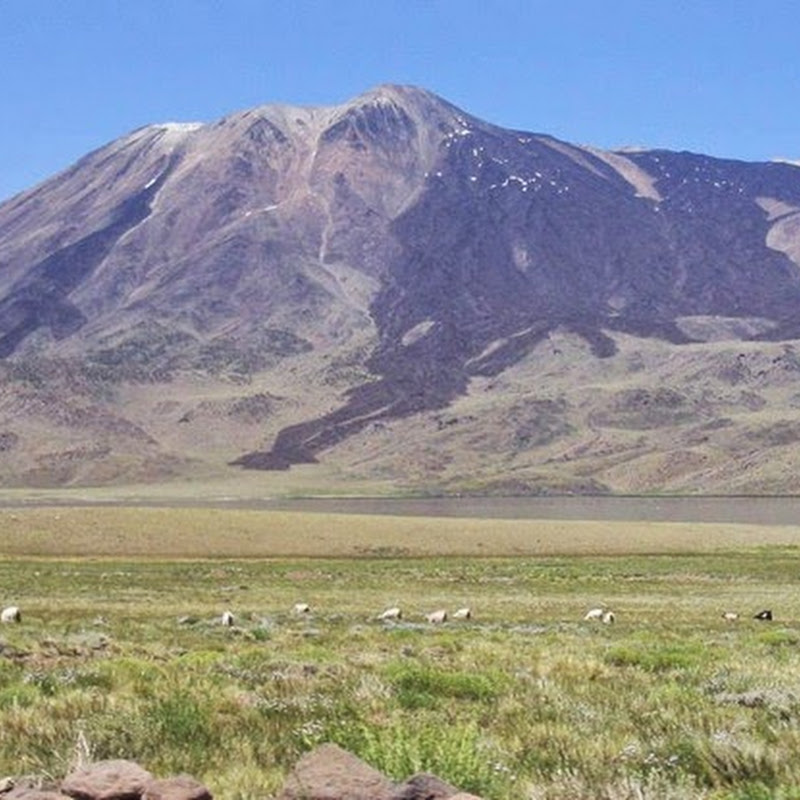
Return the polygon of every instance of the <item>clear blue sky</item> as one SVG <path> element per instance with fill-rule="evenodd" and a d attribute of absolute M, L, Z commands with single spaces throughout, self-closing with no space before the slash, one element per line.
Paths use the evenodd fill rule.
<path fill-rule="evenodd" d="M 235 110 L 275 101 L 307 105 L 339 103 L 380 83 L 410 83 L 428 88 L 473 114 L 495 123 L 604 147 L 646 145 L 751 160 L 800 157 L 800 0 L 0 0 L 0 200 L 40 181 L 97 147 L 143 124 L 166 121 L 209 121 Z"/>

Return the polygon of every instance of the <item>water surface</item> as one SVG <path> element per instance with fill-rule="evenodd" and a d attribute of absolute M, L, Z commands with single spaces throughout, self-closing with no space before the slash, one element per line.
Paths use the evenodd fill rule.
<path fill-rule="evenodd" d="M 618 521 L 637 521 L 738 523 L 773 525 L 794 525 L 800 523 L 800 497 L 655 497 L 562 496 L 558 497 L 413 498 L 405 499 L 371 498 L 325 498 L 266 501 L 259 507 L 327 513 L 351 513 L 446 517 Z"/>

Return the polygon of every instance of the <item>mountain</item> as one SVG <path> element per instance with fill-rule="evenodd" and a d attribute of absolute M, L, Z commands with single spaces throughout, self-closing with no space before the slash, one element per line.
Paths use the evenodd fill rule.
<path fill-rule="evenodd" d="M 313 108 L 267 105 L 206 123 L 148 125 L 91 153 L 64 172 L 0 205 L 0 483 L 5 486 L 103 485 L 224 477 L 258 470 L 268 491 L 275 471 L 300 471 L 311 485 L 342 490 L 358 484 L 407 491 L 462 492 L 797 492 L 800 431 L 800 167 L 789 163 L 748 163 L 664 150 L 605 151 L 489 124 L 416 87 L 381 86 L 339 107 Z"/>

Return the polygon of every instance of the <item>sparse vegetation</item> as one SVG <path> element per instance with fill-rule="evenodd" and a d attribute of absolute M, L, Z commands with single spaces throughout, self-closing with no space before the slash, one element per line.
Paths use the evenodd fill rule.
<path fill-rule="evenodd" d="M 23 607 L 23 624 L 3 626 L 0 656 L 0 774 L 64 774 L 77 757 L 128 757 L 159 773 L 192 772 L 222 798 L 262 798 L 278 790 L 287 771 L 301 754 L 322 741 L 335 741 L 397 780 L 424 769 L 491 800 L 630 798 L 729 800 L 794 797 L 800 776 L 795 755 L 800 739 L 800 573 L 794 546 L 651 554 L 532 555 L 474 558 L 442 554 L 420 559 L 412 536 L 407 557 L 313 558 L 129 558 L 123 551 L 135 544 L 123 522 L 132 509 L 83 509 L 97 515 L 94 529 L 68 508 L 3 512 L 5 560 L 0 561 L 2 597 Z M 30 515 L 46 538 L 45 524 L 82 525 L 98 541 L 117 541 L 114 558 L 7 556 L 14 528 Z M 244 516 L 196 511 L 224 533 L 231 553 L 248 549 Z M 424 611 L 466 603 L 474 609 L 474 619 L 435 627 L 422 623 Z M 282 516 L 285 536 L 316 538 L 323 552 L 332 542 L 318 539 L 314 515 Z M 191 517 L 179 510 L 155 509 L 162 529 L 180 540 Z M 616 625 L 584 622 L 585 610 L 599 603 L 615 609 Z M 406 613 L 397 625 L 378 622 L 379 611 L 398 602 Z M 776 612 L 773 623 L 757 622 L 751 616 L 766 604 Z M 225 629 L 217 620 L 224 609 L 234 610 L 238 625 Z M 298 599 L 311 604 L 310 616 L 291 613 Z M 721 611 L 740 610 L 740 621 L 725 622 Z M 153 519 L 139 509 L 145 531 Z M 20 540 L 30 548 L 37 540 L 29 534 Z M 372 518 L 345 518 L 368 526 Z"/>
<path fill-rule="evenodd" d="M 141 507 L 121 505 L 116 493 L 87 492 L 98 504 L 81 507 L 41 506 L 0 509 L 0 529 L 9 533 L 0 543 L 0 555 L 57 557 L 240 558 L 288 556 L 331 557 L 467 556 L 617 555 L 641 553 L 712 553 L 717 550 L 760 545 L 800 547 L 800 528 L 786 525 L 765 526 L 718 523 L 665 523 L 609 520 L 598 521 L 456 518 L 236 509 L 198 507 L 196 498 L 183 507 L 167 507 L 176 497 L 168 493 L 161 499 L 165 506 Z M 24 501 L 31 498 L 64 499 L 64 494 L 19 491 L 10 495 Z"/>

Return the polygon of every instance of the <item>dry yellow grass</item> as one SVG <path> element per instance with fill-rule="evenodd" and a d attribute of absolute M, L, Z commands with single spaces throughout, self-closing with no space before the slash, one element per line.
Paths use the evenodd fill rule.
<path fill-rule="evenodd" d="M 199 508 L 112 507 L 49 507 L 5 509 L 0 511 L 0 556 L 77 557 L 228 558 L 300 557 L 431 556 L 613 555 L 700 552 L 771 545 L 800 546 L 800 526 L 594 521 L 499 520 L 312 513 L 304 512 Z"/>

